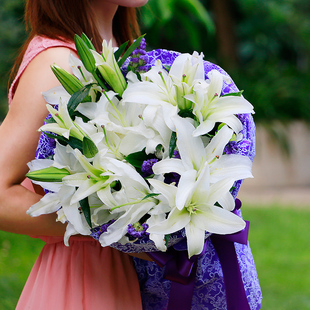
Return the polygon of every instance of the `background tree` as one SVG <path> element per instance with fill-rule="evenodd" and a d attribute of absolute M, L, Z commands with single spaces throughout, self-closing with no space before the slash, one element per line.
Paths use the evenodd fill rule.
<path fill-rule="evenodd" d="M 310 120 L 309 89 L 310 77 L 309 66 L 310 44 L 310 4 L 308 0 L 177 0 L 150 0 L 148 5 L 141 10 L 141 19 L 143 32 L 147 33 L 147 41 L 150 48 L 165 48 L 185 52 L 202 51 L 205 55 L 205 59 L 218 64 L 225 68 L 240 88 L 245 90 L 244 95 L 255 107 L 255 121 L 268 122 L 275 119 L 285 121 L 295 119 Z M 0 15 L 0 118 L 3 118 L 7 105 L 6 93 L 7 73 L 17 52 L 25 37 L 24 26 L 22 20 L 23 0 L 3 0 Z"/>
<path fill-rule="evenodd" d="M 25 28 L 23 21 L 23 16 L 24 8 L 22 0 L 1 0 L 0 21 L 0 122 L 4 116 L 7 110 L 7 88 L 9 73 L 15 58 L 18 54 L 18 50 L 23 43 L 26 37 Z"/>

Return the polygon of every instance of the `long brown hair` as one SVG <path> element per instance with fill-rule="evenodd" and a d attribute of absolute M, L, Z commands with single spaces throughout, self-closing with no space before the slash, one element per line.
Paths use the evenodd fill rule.
<path fill-rule="evenodd" d="M 36 36 L 44 36 L 53 39 L 58 39 L 64 41 L 73 41 L 75 34 L 81 35 L 83 31 L 92 41 L 96 49 L 99 51 L 102 43 L 102 39 L 96 27 L 95 20 L 91 6 L 91 0 L 26 0 L 25 15 L 26 28 L 29 32 L 29 36 L 22 47 L 20 52 L 12 68 L 9 80 L 9 84 L 13 81 L 30 41 Z M 127 8 L 119 6 L 113 20 L 113 34 L 116 40 L 119 44 L 128 40 L 132 42 L 134 38 L 140 35 L 140 31 L 137 19 L 135 8 Z"/>

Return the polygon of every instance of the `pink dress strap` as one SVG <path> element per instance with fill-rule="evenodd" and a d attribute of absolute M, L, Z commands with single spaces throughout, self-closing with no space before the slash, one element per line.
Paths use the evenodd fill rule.
<path fill-rule="evenodd" d="M 20 78 L 23 73 L 31 61 L 40 53 L 44 51 L 49 48 L 58 47 L 66 47 L 74 51 L 77 51 L 73 42 L 65 42 L 60 40 L 39 36 L 35 36 L 31 41 L 28 46 L 16 76 L 11 85 L 9 90 L 8 97 L 9 104 L 11 103 L 18 84 Z"/>
<path fill-rule="evenodd" d="M 39 237 L 46 243 L 32 269 L 17 305 L 16 310 L 95 310 L 99 309 L 110 310 L 142 310 L 139 285 L 137 275 L 131 257 L 127 255 L 109 247 L 101 247 L 99 242 L 89 237 L 71 236 L 69 248 L 64 245 L 62 237 Z M 42 37 L 35 37 L 30 43 L 16 77 L 10 88 L 9 95 L 9 102 L 12 101 L 19 79 L 28 65 L 40 52 L 53 47 L 67 47 L 75 51 L 74 44 Z"/>

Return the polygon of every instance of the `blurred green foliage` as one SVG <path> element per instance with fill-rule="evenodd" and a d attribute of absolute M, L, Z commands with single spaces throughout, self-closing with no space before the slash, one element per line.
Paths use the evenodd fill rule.
<path fill-rule="evenodd" d="M 240 59 L 240 65 L 234 77 L 237 83 L 246 90 L 245 94 L 255 106 L 257 119 L 262 120 L 279 119 L 285 121 L 291 119 L 299 119 L 310 120 L 310 97 L 309 93 L 310 77 L 309 65 L 310 57 L 310 4 L 308 0 L 273 0 L 269 1 L 251 0 L 239 0 L 239 9 L 243 14 L 236 28 L 239 41 L 238 51 Z"/>
<path fill-rule="evenodd" d="M 147 40 L 150 48 L 163 48 L 177 50 L 181 52 L 203 51 L 205 59 L 223 66 L 232 77 L 240 89 L 245 90 L 244 95 L 255 107 L 256 113 L 255 117 L 256 121 L 265 122 L 276 119 L 283 121 L 294 119 L 310 120 L 310 111 L 308 86 L 310 82 L 309 62 L 310 58 L 310 5 L 308 0 L 179 0 L 150 0 L 148 5 L 141 10 L 142 31 L 147 33 Z M 22 20 L 23 0 L 3 0 L 0 16 L 0 121 L 3 117 L 7 107 L 6 92 L 8 71 L 17 52 L 25 37 L 24 25 Z M 221 12 L 226 13 L 232 23 L 224 32 L 219 26 Z M 229 48 L 224 56 L 222 52 L 226 42 Z"/>
<path fill-rule="evenodd" d="M 7 110 L 7 88 L 8 82 L 9 72 L 16 57 L 18 53 L 19 48 L 23 43 L 26 37 L 25 27 L 23 21 L 24 4 L 23 0 L 1 0 L 0 21 L 0 122 L 4 116 Z"/>

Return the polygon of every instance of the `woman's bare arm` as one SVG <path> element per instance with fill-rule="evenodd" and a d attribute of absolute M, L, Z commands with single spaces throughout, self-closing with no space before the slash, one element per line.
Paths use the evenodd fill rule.
<path fill-rule="evenodd" d="M 21 77 L 7 116 L 0 127 L 0 142 L 1 146 L 0 157 L 0 230 L 36 236 L 63 236 L 65 231 L 66 225 L 56 222 L 56 214 L 43 215 L 33 218 L 26 214 L 29 207 L 40 200 L 42 196 L 27 189 L 19 184 L 24 180 L 25 175 L 28 171 L 27 163 L 34 159 L 37 146 L 40 134 L 37 130 L 41 127 L 48 113 L 46 108 L 46 104 L 41 93 L 58 85 L 59 83 L 52 72 L 50 66 L 55 63 L 66 70 L 70 71 L 68 60 L 70 50 L 66 48 L 51 48 L 39 54 L 29 65 Z M 143 253 L 137 254 L 133 253 L 129 255 L 144 259 L 151 260 L 147 254 Z"/>
<path fill-rule="evenodd" d="M 70 70 L 68 62 L 70 52 L 69 48 L 57 47 L 48 49 L 44 51 L 34 58 L 24 72 L 21 77 L 7 116 L 0 127 L 0 143 L 1 147 L 0 156 L 0 230 L 31 235 L 45 235 L 60 236 L 64 234 L 65 229 L 65 225 L 55 222 L 56 218 L 56 214 L 46 215 L 35 218 L 30 217 L 26 212 L 30 206 L 40 200 L 41 196 L 28 190 L 20 185 L 28 171 L 27 163 L 34 159 L 40 133 L 37 131 L 42 124 L 47 114 L 46 104 L 41 93 L 59 84 L 50 67 L 54 63 L 69 71 Z"/>

